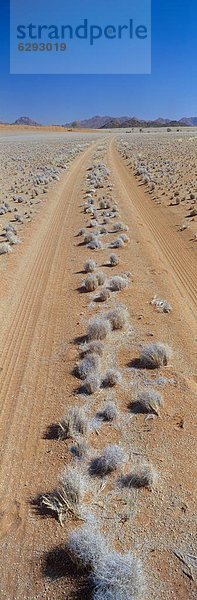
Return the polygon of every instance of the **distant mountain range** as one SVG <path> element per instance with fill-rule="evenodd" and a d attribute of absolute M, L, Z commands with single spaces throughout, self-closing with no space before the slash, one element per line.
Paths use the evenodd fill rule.
<path fill-rule="evenodd" d="M 62 127 L 68 128 L 93 129 L 101 129 L 124 128 L 131 128 L 135 127 L 140 128 L 168 127 L 182 127 L 184 126 L 191 127 L 197 126 L 197 117 L 184 117 L 179 120 L 171 120 L 163 118 L 159 118 L 155 120 L 143 120 L 136 117 L 122 116 L 123 117 L 100 116 L 97 115 L 89 119 L 76 121 L 62 125 Z M 41 126 L 40 124 L 28 117 L 24 116 L 17 119 L 12 125 L 35 126 Z"/>

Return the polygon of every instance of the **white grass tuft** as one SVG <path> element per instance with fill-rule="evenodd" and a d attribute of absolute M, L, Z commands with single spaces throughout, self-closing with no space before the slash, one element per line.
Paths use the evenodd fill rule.
<path fill-rule="evenodd" d="M 105 387 L 113 387 L 119 383 L 120 383 L 121 377 L 120 373 L 115 369 L 109 369 L 106 373 L 103 379 L 102 384 Z"/>
<path fill-rule="evenodd" d="M 161 395 L 159 393 L 152 389 L 148 389 L 148 390 L 145 389 L 138 392 L 136 400 L 137 404 L 139 404 L 142 409 L 143 412 L 152 413 L 153 413 L 159 416 L 160 412 L 160 408 L 163 404 L 163 399 Z"/>
<path fill-rule="evenodd" d="M 96 317 L 92 319 L 91 319 L 88 324 L 88 329 L 87 331 L 89 340 L 104 340 L 111 331 L 111 327 L 109 321 L 101 317 Z"/>
<path fill-rule="evenodd" d="M 119 468 L 123 464 L 125 457 L 123 449 L 119 446 L 115 444 L 110 444 L 103 450 L 102 454 L 91 461 L 90 470 L 90 474 L 95 475 L 104 476 L 111 473 Z"/>
<path fill-rule="evenodd" d="M 149 345 L 145 345 L 142 349 L 140 355 L 140 362 L 143 368 L 158 368 L 162 366 L 167 366 L 168 362 L 172 355 L 172 350 L 167 344 L 159 343 L 154 343 Z"/>
<path fill-rule="evenodd" d="M 111 278 L 110 283 L 110 289 L 113 291 L 120 291 L 128 287 L 128 282 L 127 278 L 119 276 L 115 276 Z"/>
<path fill-rule="evenodd" d="M 112 330 L 120 330 L 125 328 L 128 322 L 128 313 L 127 309 L 123 306 L 118 306 L 118 307 L 109 311 L 106 316 L 107 318 L 110 322 Z"/>
<path fill-rule="evenodd" d="M 58 437 L 61 439 L 65 439 L 72 438 L 79 434 L 84 436 L 87 432 L 88 428 L 88 422 L 84 412 L 81 408 L 77 407 L 73 407 L 68 410 L 64 417 L 58 425 Z"/>

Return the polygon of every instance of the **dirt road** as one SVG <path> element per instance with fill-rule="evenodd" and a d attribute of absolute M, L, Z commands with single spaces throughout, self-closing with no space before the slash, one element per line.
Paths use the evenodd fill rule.
<path fill-rule="evenodd" d="M 83 247 L 78 247 L 77 233 L 84 224 L 84 215 L 80 214 L 85 171 L 91 162 L 94 146 L 83 153 L 72 165 L 70 171 L 51 193 L 47 205 L 41 210 L 38 220 L 30 225 L 23 243 L 15 255 L 9 257 L 4 286 L 1 286 L 0 330 L 1 338 L 0 375 L 1 417 L 1 480 L 0 503 L 1 529 L 1 563 L 3 567 L 0 586 L 2 600 L 56 599 L 67 598 L 65 585 L 60 578 L 54 578 L 51 586 L 39 563 L 45 553 L 65 540 L 65 534 L 53 519 L 46 521 L 38 517 L 34 508 L 30 503 L 38 493 L 52 488 L 56 484 L 59 467 L 66 460 L 66 452 L 59 441 L 55 444 L 46 437 L 46 428 L 64 413 L 65 404 L 71 400 L 73 392 L 73 380 L 70 373 L 76 353 L 73 340 L 82 334 L 80 324 L 87 306 L 87 299 L 75 291 L 80 284 L 83 260 L 87 255 Z M 162 333 L 172 346 L 180 348 L 174 365 L 194 383 L 194 334 L 197 295 L 194 257 L 185 246 L 179 235 L 172 234 L 171 224 L 167 213 L 163 214 L 162 207 L 156 207 L 136 183 L 118 154 L 113 140 L 109 147 L 107 155 L 116 196 L 120 204 L 121 216 L 130 226 L 132 243 L 124 252 L 124 268 L 132 271 L 135 281 L 132 294 L 128 295 L 128 305 L 137 324 L 139 315 L 143 312 L 146 325 L 144 336 L 153 331 L 159 337 Z M 174 306 L 173 316 L 161 324 L 157 318 L 153 318 L 149 302 L 153 291 L 164 293 Z M 184 580 L 177 596 L 166 595 L 166 598 L 183 598 L 188 589 Z M 186 474 L 185 481 L 186 486 L 191 457 L 187 455 L 185 465 Z M 174 591 L 178 593 L 177 580 L 174 574 Z M 182 470 L 181 461 L 177 473 L 177 481 Z M 187 450 L 183 443 L 182 454 Z M 190 414 L 190 404 L 188 400 L 188 414 Z"/>

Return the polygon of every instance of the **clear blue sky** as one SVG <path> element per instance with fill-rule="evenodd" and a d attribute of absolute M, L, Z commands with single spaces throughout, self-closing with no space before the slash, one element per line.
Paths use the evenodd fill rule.
<path fill-rule="evenodd" d="M 103 76 L 99 75 L 95 76 L 39 75 L 9 75 L 9 0 L 2 0 L 1 7 L 1 62 L 0 121 L 13 122 L 18 116 L 29 116 L 39 122 L 46 123 L 63 123 L 76 119 L 87 118 L 94 115 L 135 115 L 139 117 L 149 119 L 159 117 L 180 118 L 184 116 L 197 116 L 197 0 L 152 0 L 152 75 Z"/>

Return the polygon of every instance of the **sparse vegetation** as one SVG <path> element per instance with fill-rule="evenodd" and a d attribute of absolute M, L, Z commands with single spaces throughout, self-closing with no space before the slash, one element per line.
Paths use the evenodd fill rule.
<path fill-rule="evenodd" d="M 107 401 L 98 413 L 100 418 L 101 418 L 105 421 L 110 422 L 115 421 L 117 417 L 117 408 L 115 402 L 111 401 L 108 402 Z"/>
<path fill-rule="evenodd" d="M 89 340 L 104 340 L 111 331 L 111 327 L 109 321 L 102 317 L 96 317 L 92 319 L 91 319 L 88 324 L 88 336 Z"/>
<path fill-rule="evenodd" d="M 110 290 L 109 292 L 108 288 L 103 288 L 100 292 L 99 296 L 96 297 L 97 301 L 102 302 L 106 302 L 110 297 Z"/>
<path fill-rule="evenodd" d="M 96 373 L 90 373 L 85 380 L 84 385 L 87 393 L 90 395 L 94 394 L 99 388 L 100 386 L 100 379 L 99 374 L 95 372 Z"/>
<path fill-rule="evenodd" d="M 115 369 L 109 369 L 105 374 L 102 383 L 104 387 L 113 387 L 119 383 L 120 383 L 121 377 L 120 373 Z"/>
<path fill-rule="evenodd" d="M 48 510 L 56 514 L 61 525 L 63 525 L 64 520 L 71 514 L 77 518 L 81 519 L 80 512 L 80 505 L 86 486 L 84 479 L 77 468 L 71 467 L 67 467 L 63 473 L 60 479 L 60 483 L 58 488 L 52 492 L 47 494 L 40 497 L 40 506 L 42 510 Z"/>
<path fill-rule="evenodd" d="M 128 287 L 128 281 L 126 277 L 119 276 L 115 276 L 111 278 L 110 283 L 110 289 L 113 291 L 120 291 Z"/>
<path fill-rule="evenodd" d="M 114 253 L 112 253 L 109 258 L 109 262 L 112 267 L 117 266 L 119 264 L 119 260 L 118 256 Z"/>
<path fill-rule="evenodd" d="M 72 407 L 66 412 L 64 419 L 61 420 L 58 425 L 58 435 L 60 439 L 74 438 L 77 434 L 84 435 L 87 433 L 88 427 L 88 422 L 84 412 L 82 408 L 76 407 Z"/>
<path fill-rule="evenodd" d="M 115 444 L 109 444 L 103 451 L 101 455 L 91 461 L 90 468 L 90 474 L 95 475 L 104 476 L 111 473 L 119 468 L 123 464 L 125 457 L 123 449 L 119 446 Z"/>
<path fill-rule="evenodd" d="M 84 265 L 84 271 L 87 273 L 93 273 L 96 267 L 96 262 L 94 260 L 90 259 L 86 261 Z"/>
<path fill-rule="evenodd" d="M 145 389 L 138 392 L 136 401 L 139 406 L 143 412 L 151 413 L 155 414 L 159 416 L 160 412 L 160 408 L 162 407 L 163 403 L 163 399 L 161 395 L 159 393 L 152 389 Z"/>
<path fill-rule="evenodd" d="M 75 376 L 82 380 L 86 379 L 87 375 L 91 372 L 98 369 L 100 365 L 100 360 L 98 354 L 89 353 L 89 354 L 82 359 L 75 367 L 74 372 Z"/>
<path fill-rule="evenodd" d="M 145 345 L 142 349 L 140 355 L 140 362 L 142 366 L 142 367 L 147 368 L 153 368 L 152 369 L 161 367 L 162 366 L 167 366 L 168 362 L 172 355 L 172 351 L 168 345 L 161 343 L 154 343 L 149 345 Z"/>
<path fill-rule="evenodd" d="M 98 279 L 95 274 L 90 273 L 85 280 L 83 286 L 86 292 L 91 292 L 96 290 L 99 284 L 98 283 Z"/>
<path fill-rule="evenodd" d="M 121 482 L 124 487 L 128 487 L 129 488 L 134 487 L 138 488 L 145 487 L 151 489 L 153 488 L 156 483 L 157 479 L 157 474 L 154 468 L 151 464 L 145 463 L 136 467 L 133 471 L 126 475 L 121 478 Z"/>
<path fill-rule="evenodd" d="M 120 330 L 126 327 L 126 326 L 128 322 L 128 312 L 126 308 L 122 306 L 118 306 L 118 307 L 109 311 L 106 316 L 107 318 L 110 322 L 112 330 Z"/>

